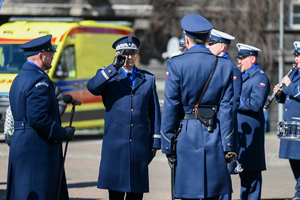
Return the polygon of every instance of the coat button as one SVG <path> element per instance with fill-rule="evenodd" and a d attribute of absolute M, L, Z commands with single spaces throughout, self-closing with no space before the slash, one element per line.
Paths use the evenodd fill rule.
<path fill-rule="evenodd" d="M 24 125 L 22 122 L 21 126 L 23 127 Z"/>
<path fill-rule="evenodd" d="M 286 99 L 289 100 L 289 98 Z"/>
<path fill-rule="evenodd" d="M 134 94 L 131 94 L 131 97 L 134 97 Z"/>
<path fill-rule="evenodd" d="M 131 112 L 135 111 L 133 110 L 135 109 L 131 109 Z"/>
<path fill-rule="evenodd" d="M 287 108 L 284 110 L 287 111 Z"/>
<path fill-rule="evenodd" d="M 169 150 L 168 146 L 167 148 L 166 146 L 166 150 Z"/>
<path fill-rule="evenodd" d="M 130 143 L 132 143 L 132 139 L 130 139 Z"/>
<path fill-rule="evenodd" d="M 226 145 L 229 147 L 232 145 L 229 143 Z"/>
<path fill-rule="evenodd" d="M 109 72 L 111 75 L 112 71 L 113 70 L 108 70 L 108 74 Z"/>
<path fill-rule="evenodd" d="M 135 125 L 132 124 L 129 126 L 133 127 Z"/>

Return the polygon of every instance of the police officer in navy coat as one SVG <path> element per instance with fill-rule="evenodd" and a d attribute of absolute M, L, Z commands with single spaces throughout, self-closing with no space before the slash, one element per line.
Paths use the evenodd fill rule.
<path fill-rule="evenodd" d="M 266 170 L 264 143 L 264 119 L 263 108 L 270 90 L 270 85 L 268 77 L 257 62 L 257 58 L 258 54 L 261 50 L 255 47 L 249 45 L 238 43 L 237 47 L 239 51 L 237 56 L 238 62 L 241 66 L 242 77 L 243 81 L 239 107 L 237 116 L 238 130 L 238 160 L 244 169 L 239 175 L 241 180 L 241 187 L 240 200 L 259 200 L 261 196 L 262 176 L 261 171 Z"/>
<path fill-rule="evenodd" d="M 239 141 L 237 140 L 238 136 L 237 125 L 237 113 L 240 101 L 240 97 L 242 86 L 242 77 L 241 72 L 237 66 L 233 63 L 228 53 L 228 50 L 230 46 L 231 42 L 231 41 L 235 39 L 234 37 L 226 33 L 219 31 L 213 28 L 210 34 L 210 38 L 208 43 L 207 48 L 209 48 L 214 55 L 229 58 L 227 59 L 231 60 L 233 72 L 233 86 L 234 94 L 233 103 L 233 107 L 232 111 L 234 119 L 234 143 L 233 145 L 235 153 L 237 150 L 237 144 L 235 144 Z M 233 174 L 234 174 L 235 162 L 231 163 L 230 162 L 229 172 Z M 221 195 L 220 198 L 225 200 L 231 199 L 231 193 L 225 195 Z"/>
<path fill-rule="evenodd" d="M 295 55 L 295 62 L 297 65 L 297 69 L 293 71 L 289 77 L 286 76 L 282 79 L 281 84 L 285 85 L 284 89 L 279 90 L 276 96 L 277 102 L 285 104 L 284 111 L 284 120 L 288 120 L 290 122 L 295 122 L 299 123 L 300 113 L 300 42 L 296 41 L 294 43 L 295 50 L 293 54 Z M 285 159 L 289 159 L 290 165 L 294 175 L 296 182 L 296 187 L 295 185 L 296 192 L 294 198 L 291 200 L 300 200 L 300 141 L 288 140 L 282 139 L 280 142 L 280 146 L 279 157 Z M 274 88 L 274 93 L 278 89 L 279 85 L 278 83 Z"/>
<path fill-rule="evenodd" d="M 129 35 L 120 38 L 114 42 L 112 46 L 116 51 L 114 62 L 107 67 L 99 69 L 94 77 L 88 81 L 87 87 L 90 92 L 95 95 L 101 95 L 106 110 L 103 142 L 101 160 L 97 188 L 109 189 L 109 200 L 123 200 L 126 192 L 126 200 L 142 200 L 144 192 L 149 192 L 148 166 L 155 154 L 156 149 L 160 149 L 160 128 L 161 116 L 160 107 L 156 90 L 155 79 L 154 75 L 144 70 L 139 69 L 134 65 L 138 55 L 138 49 L 140 42 L 137 37 Z"/>
<path fill-rule="evenodd" d="M 10 146 L 7 186 L 7 200 L 41 200 L 51 200 L 56 199 L 59 184 L 62 165 L 62 140 L 71 140 L 75 131 L 75 127 L 61 127 L 61 122 L 57 99 L 55 93 L 54 88 L 48 76 L 44 71 L 51 68 L 51 62 L 53 58 L 52 53 L 56 51 L 51 46 L 51 35 L 47 35 L 42 37 L 32 40 L 20 46 L 23 49 L 28 61 L 24 64 L 20 72 L 13 81 L 9 95 L 12 113 L 14 118 L 14 132 Z M 69 199 L 67 190 L 65 177 L 63 173 L 60 195 L 61 200 Z"/>
<path fill-rule="evenodd" d="M 165 86 L 164 103 L 162 117 L 162 126 L 161 131 L 162 153 L 166 154 L 169 160 L 177 156 L 177 162 L 175 165 L 175 176 L 174 197 L 184 199 L 218 199 L 219 195 L 232 193 L 232 189 L 230 175 L 227 168 L 225 154 L 232 151 L 233 137 L 233 116 L 232 112 L 233 102 L 233 85 L 232 64 L 230 60 L 224 57 L 216 57 L 205 46 L 209 39 L 210 31 L 213 27 L 209 21 L 200 15 L 194 14 L 188 14 L 181 20 L 181 25 L 185 33 L 186 46 L 188 49 L 183 55 L 179 55 L 171 58 L 167 61 L 167 70 Z M 202 107 L 214 110 L 213 127 L 208 127 L 195 117 L 194 108 L 198 101 L 213 68 L 216 63 L 216 69 L 206 92 L 199 106 L 199 111 Z M 176 142 L 174 136 L 180 122 L 182 122 L 182 126 Z M 176 143 L 176 149 L 173 148 Z"/>

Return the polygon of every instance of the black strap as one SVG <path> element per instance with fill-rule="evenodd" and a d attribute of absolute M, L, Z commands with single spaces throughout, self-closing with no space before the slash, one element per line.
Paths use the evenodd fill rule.
<path fill-rule="evenodd" d="M 209 77 L 202 92 L 200 97 L 197 103 L 196 107 L 198 107 L 200 104 L 203 98 L 205 93 L 206 93 L 208 86 L 210 83 L 212 79 L 213 75 L 215 71 L 218 60 L 217 56 L 215 56 L 215 60 L 214 65 L 211 72 Z"/>

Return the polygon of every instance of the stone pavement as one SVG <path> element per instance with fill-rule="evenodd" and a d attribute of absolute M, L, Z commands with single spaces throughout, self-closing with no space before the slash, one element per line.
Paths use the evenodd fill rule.
<path fill-rule="evenodd" d="M 70 200 L 108 200 L 108 195 L 106 190 L 101 190 L 96 188 L 102 141 L 101 138 L 94 138 L 78 137 L 69 143 L 67 153 L 66 164 L 65 162 L 67 180 L 69 191 Z M 266 136 L 266 153 L 267 171 L 263 171 L 262 199 L 279 199 L 292 198 L 294 194 L 295 181 L 289 166 L 288 160 L 278 158 L 279 139 L 273 134 Z M 150 193 L 144 194 L 144 200 L 171 200 L 170 189 L 170 169 L 165 158 L 166 157 L 159 152 L 150 165 Z M 4 142 L 0 142 L 0 200 L 5 199 L 7 168 L 9 147 Z M 234 194 L 233 192 L 233 199 L 239 199 L 239 185 L 240 183 L 238 175 L 232 176 Z"/>

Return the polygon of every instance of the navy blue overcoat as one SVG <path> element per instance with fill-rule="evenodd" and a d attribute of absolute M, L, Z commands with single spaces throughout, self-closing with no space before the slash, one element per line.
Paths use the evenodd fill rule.
<path fill-rule="evenodd" d="M 291 82 L 288 87 L 285 87 L 282 94 L 279 99 L 276 100 L 280 103 L 285 103 L 284 110 L 284 114 L 283 118 L 284 120 L 288 120 L 290 122 L 296 122 L 300 123 L 300 120 L 296 119 L 295 118 L 300 118 L 300 80 L 299 69 L 295 70 L 294 70 L 290 76 Z M 300 142 L 298 141 L 289 140 L 281 139 L 280 143 L 280 147 L 279 156 L 281 158 L 293 159 L 298 160 L 300 159 Z M 298 74 L 297 76 L 295 75 Z"/>
<path fill-rule="evenodd" d="M 216 108 L 218 119 L 215 119 L 213 132 L 208 132 L 205 126 L 197 119 L 182 119 L 182 130 L 178 136 L 177 147 L 176 151 L 177 157 L 177 164 L 175 168 L 175 189 L 174 194 L 176 198 L 199 199 L 217 196 L 223 194 L 232 193 L 231 181 L 224 156 L 224 152 L 233 150 L 232 146 L 233 138 L 233 117 L 232 113 L 233 103 L 233 88 L 232 84 L 233 80 L 231 60 L 219 56 L 215 73 L 201 102 L 201 106 L 212 106 Z M 173 147 L 174 142 L 173 140 L 174 134 L 177 129 L 180 120 L 185 113 L 191 113 L 200 96 L 209 76 L 214 64 L 215 56 L 206 47 L 195 47 L 188 50 L 185 54 L 175 57 L 169 59 L 167 63 L 167 75 L 165 85 L 165 92 L 162 119 L 162 128 L 161 132 L 162 138 L 162 152 L 166 154 L 171 154 L 175 153 Z"/>
<path fill-rule="evenodd" d="M 57 100 L 53 86 L 48 76 L 39 67 L 32 63 L 26 62 L 12 84 L 9 95 L 12 113 L 15 121 L 14 126 L 14 132 L 10 146 L 7 187 L 7 199 L 11 200 L 34 199 L 52 200 L 56 198 L 59 182 L 62 160 L 62 141 L 66 134 L 66 130 L 60 126 L 60 115 Z M 61 192 L 61 199 L 69 199 L 66 184 L 65 176 L 63 176 Z"/>
<path fill-rule="evenodd" d="M 161 118 L 160 107 L 156 90 L 155 79 L 154 75 L 144 70 L 137 69 L 133 86 L 131 86 L 129 80 L 121 70 L 116 71 L 112 64 L 110 66 L 98 70 L 96 75 L 88 81 L 87 88 L 93 94 L 102 96 L 103 103 L 106 109 L 104 133 L 98 182 L 98 188 L 107 189 L 124 192 L 144 193 L 149 191 L 148 168 L 148 156 L 152 148 L 160 148 L 160 126 Z"/>
<path fill-rule="evenodd" d="M 257 66 L 253 68 L 247 73 L 243 75 L 243 82 L 241 95 L 240 100 L 240 104 L 237 116 L 239 140 L 238 143 L 238 160 L 242 165 L 243 170 L 256 171 L 262 171 L 266 169 L 265 158 L 265 153 L 264 142 L 265 144 L 264 127 L 265 121 L 263 111 L 263 107 L 266 101 L 268 95 L 270 91 L 270 85 L 269 80 L 267 76 L 263 70 L 262 72 L 260 65 L 257 64 Z"/>

